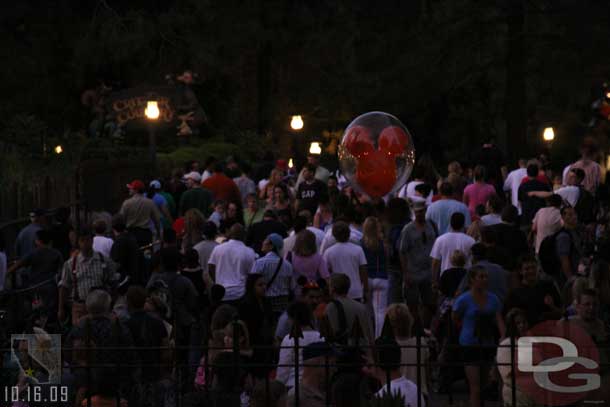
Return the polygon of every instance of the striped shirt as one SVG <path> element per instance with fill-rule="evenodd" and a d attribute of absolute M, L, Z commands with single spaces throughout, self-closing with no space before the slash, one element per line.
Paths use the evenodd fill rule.
<path fill-rule="evenodd" d="M 98 252 L 94 252 L 93 256 L 86 258 L 80 252 L 77 256 L 75 261 L 73 257 L 67 260 L 64 264 L 60 280 L 58 286 L 66 288 L 69 292 L 70 298 L 75 296 L 73 284 L 73 274 L 76 274 L 76 288 L 78 291 L 78 296 L 81 301 L 85 300 L 91 288 L 98 287 L 103 287 L 109 285 L 113 278 L 113 267 L 109 260 L 104 260 L 102 255 Z"/>
<path fill-rule="evenodd" d="M 271 297 L 288 296 L 291 289 L 294 288 L 293 283 L 293 269 L 291 263 L 284 259 L 277 276 L 270 287 L 267 287 L 266 296 Z M 269 284 L 278 266 L 280 258 L 275 252 L 271 251 L 261 258 L 257 259 L 252 268 L 250 274 L 262 274 L 266 284 Z"/>

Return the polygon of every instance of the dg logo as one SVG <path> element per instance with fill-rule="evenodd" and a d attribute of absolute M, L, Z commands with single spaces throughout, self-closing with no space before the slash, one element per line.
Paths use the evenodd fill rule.
<path fill-rule="evenodd" d="M 591 338 L 577 323 L 569 321 L 546 321 L 533 327 L 528 334 L 517 339 L 515 357 L 517 389 L 540 405 L 549 406 L 561 406 L 573 404 L 585 399 L 589 393 L 600 388 L 601 380 L 599 373 L 599 350 Z"/>

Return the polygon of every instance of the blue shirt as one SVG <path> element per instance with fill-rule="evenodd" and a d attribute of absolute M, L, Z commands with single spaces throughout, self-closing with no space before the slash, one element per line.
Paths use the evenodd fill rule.
<path fill-rule="evenodd" d="M 293 271 L 291 263 L 287 261 L 283 261 L 277 276 L 270 287 L 267 286 L 266 295 L 268 297 L 288 296 L 293 284 L 292 281 Z M 250 274 L 262 274 L 266 285 L 270 283 L 277 268 L 280 257 L 274 252 L 272 251 L 267 253 L 264 257 L 257 259 L 252 268 Z"/>
<path fill-rule="evenodd" d="M 485 340 L 481 341 L 477 334 L 477 323 L 479 320 L 488 321 L 493 321 L 494 326 L 496 322 L 495 314 L 501 311 L 501 303 L 497 296 L 489 291 L 487 294 L 487 301 L 482 310 L 475 302 L 470 290 L 457 298 L 453 306 L 453 311 L 462 319 L 462 328 L 459 337 L 459 344 L 465 346 L 483 344 L 493 344 L 493 339 L 486 338 Z M 494 328 L 489 326 L 485 326 L 484 328 Z M 481 323 L 479 329 L 483 327 Z"/>
<path fill-rule="evenodd" d="M 443 199 L 433 203 L 427 208 L 426 219 L 434 222 L 438 228 L 439 235 L 442 235 L 448 232 L 450 228 L 450 220 L 453 213 L 459 212 L 465 215 L 465 225 L 466 229 L 471 223 L 470 213 L 467 206 L 463 204 L 463 203 L 453 199 Z"/>

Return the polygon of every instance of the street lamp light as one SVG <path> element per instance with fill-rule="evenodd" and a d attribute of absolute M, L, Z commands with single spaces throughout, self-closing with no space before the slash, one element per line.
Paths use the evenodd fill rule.
<path fill-rule="evenodd" d="M 63 147 L 61 145 L 57 145 L 54 149 L 54 152 L 59 155 L 63 153 Z"/>
<path fill-rule="evenodd" d="M 303 120 L 301 116 L 302 115 L 293 115 L 291 119 L 290 125 L 293 130 L 300 130 L 303 128 L 304 124 Z"/>
<path fill-rule="evenodd" d="M 149 101 L 147 102 L 147 106 L 145 109 L 145 113 L 146 117 L 150 120 L 156 120 L 160 117 L 160 112 L 157 101 Z"/>
<path fill-rule="evenodd" d="M 309 150 L 309 153 L 315 155 L 320 155 L 322 152 L 322 150 L 319 142 L 311 142 Z"/>
<path fill-rule="evenodd" d="M 160 111 L 158 106 L 158 102 L 154 100 L 148 101 L 144 112 L 146 117 L 150 122 L 148 127 L 149 131 L 149 152 L 151 168 L 151 177 L 155 177 L 156 163 L 156 135 L 155 133 L 156 127 L 154 122 L 156 122 L 160 116 Z"/>
<path fill-rule="evenodd" d="M 543 140 L 546 142 L 551 142 L 554 140 L 555 136 L 553 127 L 548 127 L 544 129 L 543 134 Z"/>
<path fill-rule="evenodd" d="M 291 169 L 294 167 L 293 159 L 291 157 L 288 162 L 288 168 Z"/>

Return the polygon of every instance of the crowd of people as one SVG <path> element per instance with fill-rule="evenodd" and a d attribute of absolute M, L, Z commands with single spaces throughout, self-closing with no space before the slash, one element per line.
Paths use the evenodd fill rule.
<path fill-rule="evenodd" d="M 601 347 L 606 341 L 610 318 L 610 234 L 606 191 L 594 141 L 586 138 L 581 147 L 581 158 L 556 173 L 544 157 L 520 160 L 510 173 L 497 146 L 485 143 L 467 163 L 452 162 L 440 173 L 427 155 L 415 164 L 409 183 L 390 196 L 373 200 L 352 187 L 339 172 L 330 173 L 313 154 L 298 173 L 281 159 L 257 177 L 248 165 L 232 158 L 191 162 L 165 179 L 134 180 L 125 187 L 130 194 L 115 214 L 98 213 L 90 224 L 76 231 L 69 210 L 35 210 L 14 243 L 16 258 L 0 275 L 3 289 L 19 289 L 19 320 L 14 333 L 62 334 L 64 349 L 63 381 L 70 384 L 75 405 L 186 405 L 293 406 L 352 406 L 374 397 L 401 397 L 406 407 L 433 405 L 434 393 L 445 393 L 456 380 L 467 379 L 471 407 L 498 397 L 507 405 L 512 405 L 511 352 L 504 345 L 544 320 L 578 324 Z M 536 406 L 531 395 L 516 389 L 517 406 Z M 21 374 L 13 378 L 23 390 L 33 378 Z"/>

